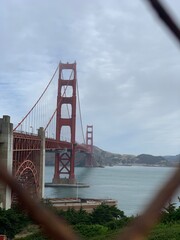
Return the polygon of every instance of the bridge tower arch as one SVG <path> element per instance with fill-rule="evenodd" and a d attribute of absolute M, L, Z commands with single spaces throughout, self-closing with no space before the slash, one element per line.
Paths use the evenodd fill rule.
<path fill-rule="evenodd" d="M 59 66 L 58 92 L 57 99 L 57 103 L 56 126 L 56 141 L 62 141 L 62 131 L 63 127 L 69 127 L 70 131 L 70 137 L 71 147 L 68 149 L 60 149 L 56 150 L 55 157 L 55 167 L 54 174 L 53 183 L 75 183 L 74 165 L 75 159 L 75 150 L 76 142 L 75 144 L 76 130 L 76 62 L 74 63 L 60 63 Z M 71 112 L 68 118 L 63 116 L 62 115 L 63 104 L 67 104 L 71 106 Z M 71 87 L 71 96 L 66 96 L 67 88 Z M 67 71 L 71 74 L 67 77 L 67 74 L 62 74 Z"/>

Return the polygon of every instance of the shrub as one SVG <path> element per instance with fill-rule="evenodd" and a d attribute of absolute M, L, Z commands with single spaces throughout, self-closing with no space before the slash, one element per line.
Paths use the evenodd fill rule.
<path fill-rule="evenodd" d="M 87 237 L 100 236 L 104 235 L 108 232 L 108 228 L 104 226 L 96 224 L 94 225 L 81 225 L 79 224 L 75 226 L 74 229 L 81 235 L 85 237 Z"/>
<path fill-rule="evenodd" d="M 175 204 L 173 203 L 169 203 L 169 205 L 165 208 L 164 209 L 161 214 L 161 218 L 162 216 L 161 221 L 163 223 L 168 223 L 173 222 L 180 221 L 180 207 L 176 208 Z"/>
<path fill-rule="evenodd" d="M 124 214 L 125 213 L 117 208 L 118 207 L 113 206 L 109 206 L 105 204 L 102 204 L 93 210 L 93 211 L 91 215 L 92 219 L 92 223 L 97 224 L 105 225 L 109 222 L 112 222 L 114 220 L 122 219 L 126 217 Z"/>
<path fill-rule="evenodd" d="M 62 217 L 64 217 L 64 218 L 68 223 L 73 225 L 80 224 L 91 224 L 91 218 L 90 214 L 89 214 L 84 210 L 82 208 L 78 211 L 77 211 L 72 208 L 70 208 L 66 211 L 62 211 L 64 210 L 58 211 L 58 215 Z"/>

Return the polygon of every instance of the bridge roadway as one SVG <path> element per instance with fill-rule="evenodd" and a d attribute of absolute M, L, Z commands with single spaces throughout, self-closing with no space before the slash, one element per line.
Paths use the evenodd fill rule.
<path fill-rule="evenodd" d="M 13 125 L 10 121 L 10 117 L 5 115 L 0 120 L 0 153 L 1 163 L 18 181 L 23 187 L 29 191 L 31 196 L 38 197 L 40 198 L 44 196 L 44 173 L 45 155 L 45 151 L 56 151 L 66 149 L 70 152 L 73 151 L 78 151 L 87 152 L 89 156 L 90 150 L 89 146 L 81 144 L 74 144 L 64 141 L 58 141 L 54 139 L 50 138 L 45 138 L 45 133 L 43 128 L 38 129 L 38 134 L 36 135 L 30 133 L 13 131 Z M 2 207 L 8 209 L 11 204 L 11 198 L 12 196 L 12 201 L 17 199 L 16 195 L 10 191 L 6 185 L 0 183 L 0 195 L 3 196 L 3 200 Z M 63 169 L 61 172 L 63 175 L 65 170 L 67 175 L 73 173 L 74 173 L 74 154 L 72 159 L 70 159 L 71 155 L 63 159 L 66 162 L 62 162 L 61 168 L 57 168 L 58 175 L 61 169 Z M 75 182 L 75 176 L 72 174 L 74 178 L 72 179 L 69 178 L 69 184 Z M 70 165 L 70 160 L 72 160 L 72 165 L 69 171 L 68 163 Z M 63 153 L 62 154 L 68 155 L 69 154 Z"/>
<path fill-rule="evenodd" d="M 32 151 L 36 150 L 40 150 L 40 148 L 41 140 L 39 136 L 35 134 L 20 132 L 15 131 L 14 133 L 13 131 L 13 140 L 14 138 L 13 145 L 13 150 L 16 151 L 24 151 L 28 150 L 27 151 L 33 150 Z M 55 151 L 65 149 L 71 149 L 72 147 L 72 143 L 65 141 L 59 141 L 55 139 L 46 137 L 45 140 L 45 150 L 48 151 Z M 80 144 L 76 143 L 75 146 L 76 151 L 87 152 L 85 153 L 90 153 L 90 147 L 84 144 Z"/>

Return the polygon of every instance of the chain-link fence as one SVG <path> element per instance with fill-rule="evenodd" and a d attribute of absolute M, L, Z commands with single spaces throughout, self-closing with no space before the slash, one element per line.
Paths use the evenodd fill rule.
<path fill-rule="evenodd" d="M 28 194 L 17 182 L 13 177 L 8 174 L 2 166 L 0 166 L 0 180 L 9 185 L 13 192 L 17 192 L 16 193 L 21 203 L 35 222 L 41 226 L 44 231 L 51 239 L 58 240 L 60 239 L 65 240 L 74 240 L 79 238 L 74 232 L 71 227 L 64 222 L 64 220 L 57 217 L 51 212 L 43 207 L 37 202 L 31 199 Z M 136 218 L 133 223 L 122 232 L 117 238 L 123 240 L 139 240 L 144 238 L 149 232 L 154 225 L 158 220 L 160 216 L 161 211 L 180 185 L 180 167 L 178 166 L 174 173 L 166 183 L 160 190 L 151 202 L 142 215 Z M 156 0 L 147 0 L 152 7 L 157 13 L 161 20 L 165 23 L 168 28 L 180 43 L 180 32 L 179 28 L 173 19 L 168 12 L 160 2 Z"/>

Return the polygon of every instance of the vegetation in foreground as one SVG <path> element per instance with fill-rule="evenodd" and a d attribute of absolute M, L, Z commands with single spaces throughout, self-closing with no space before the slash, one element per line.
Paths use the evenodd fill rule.
<path fill-rule="evenodd" d="M 126 226 L 135 217 L 128 217 L 124 215 L 124 212 L 118 209 L 114 206 L 110 206 L 103 204 L 94 209 L 91 215 L 82 209 L 76 211 L 73 209 L 69 209 L 66 211 L 58 211 L 54 210 L 57 214 L 65 219 L 81 237 L 82 239 L 93 240 L 97 240 L 112 239 L 116 237 L 125 225 Z M 48 240 L 49 238 L 45 237 L 36 226 L 32 225 L 32 223 L 25 213 L 20 212 L 16 207 L 12 209 L 7 210 L 0 209 L 0 234 L 5 234 L 12 239 L 15 235 L 18 236 L 14 239 L 29 240 Z M 180 207 L 176 208 L 174 204 L 170 203 L 169 206 L 162 211 L 162 216 L 161 221 L 152 231 L 147 240 L 180 240 Z M 16 234 L 21 232 L 21 234 L 19 235 Z"/>

